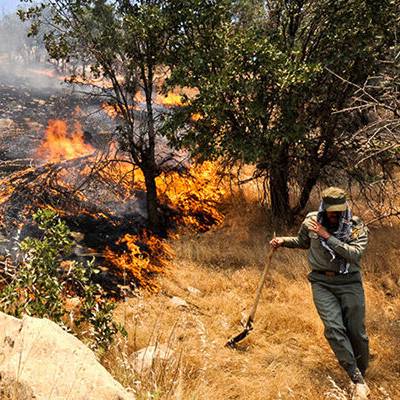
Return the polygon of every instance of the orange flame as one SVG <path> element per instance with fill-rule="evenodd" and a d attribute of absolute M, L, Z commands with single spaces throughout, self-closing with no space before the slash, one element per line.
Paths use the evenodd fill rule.
<path fill-rule="evenodd" d="M 219 175 L 219 163 L 205 162 L 204 163 L 193 165 L 188 175 L 182 175 L 177 172 L 161 175 L 156 179 L 158 191 L 161 198 L 164 196 L 167 203 L 179 210 L 177 219 L 183 226 L 190 227 L 199 231 L 206 231 L 213 225 L 223 222 L 223 216 L 217 208 L 225 196 L 226 192 L 226 187 L 221 183 L 221 179 Z"/>
<path fill-rule="evenodd" d="M 189 173 L 183 174 L 176 172 L 163 173 L 155 179 L 158 193 L 160 200 L 178 211 L 176 219 L 177 223 L 198 231 L 206 231 L 213 225 L 223 222 L 223 216 L 216 206 L 221 203 L 227 192 L 225 184 L 221 183 L 220 171 L 220 167 L 219 163 L 205 162 L 201 164 L 196 164 L 191 167 Z M 110 180 L 118 182 L 119 187 L 124 191 L 123 198 L 129 198 L 133 187 L 145 191 L 145 180 L 142 171 L 130 163 L 125 163 L 119 162 L 110 164 L 102 173 L 105 180 Z"/>
<path fill-rule="evenodd" d="M 166 107 L 173 107 L 180 106 L 183 104 L 182 97 L 181 95 L 173 93 L 174 92 L 170 92 L 165 96 L 161 95 L 157 95 L 155 100 L 156 104 L 164 105 Z"/>
<path fill-rule="evenodd" d="M 120 254 L 114 253 L 109 247 L 105 251 L 105 259 L 117 267 L 120 272 L 126 272 L 132 274 L 139 285 L 151 292 L 156 292 L 158 289 L 158 284 L 151 278 L 154 274 L 165 273 L 173 256 L 173 252 L 170 246 L 163 240 L 159 239 L 155 236 L 151 236 L 145 232 L 141 237 L 137 235 L 127 234 L 118 240 L 117 245 L 124 244 L 128 250 Z"/>
<path fill-rule="evenodd" d="M 71 135 L 68 131 L 68 127 L 66 122 L 62 120 L 50 120 L 46 130 L 44 140 L 40 147 L 38 148 L 36 156 L 47 161 L 54 162 L 59 162 L 63 160 L 67 160 L 84 156 L 92 153 L 94 149 L 92 146 L 84 142 L 84 137 L 81 125 L 77 122 L 74 123 L 74 128 Z"/>
<path fill-rule="evenodd" d="M 165 96 L 158 93 L 153 101 L 155 105 L 161 105 L 167 108 L 174 107 L 179 107 L 183 105 L 183 97 L 179 94 L 170 92 Z M 117 116 L 122 114 L 121 105 L 116 104 L 114 105 L 107 103 L 102 103 L 101 107 L 103 110 L 110 118 L 115 119 Z M 134 103 L 145 103 L 146 100 L 144 95 L 142 92 L 138 92 L 134 98 Z M 191 121 L 197 121 L 203 118 L 200 113 L 196 113 L 191 116 Z M 129 109 L 139 110 L 144 108 L 143 104 L 136 104 L 129 106 Z"/>
<path fill-rule="evenodd" d="M 203 118 L 201 114 L 199 113 L 195 113 L 191 116 L 191 120 L 193 121 L 197 121 L 202 119 Z"/>
<path fill-rule="evenodd" d="M 106 103 L 102 103 L 101 106 L 103 110 L 110 118 L 114 119 L 118 116 L 122 114 L 122 111 L 124 108 L 121 109 L 122 106 L 118 104 L 113 105 L 113 104 Z M 127 108 L 130 110 L 140 110 L 140 107 L 135 105 L 131 105 Z"/>

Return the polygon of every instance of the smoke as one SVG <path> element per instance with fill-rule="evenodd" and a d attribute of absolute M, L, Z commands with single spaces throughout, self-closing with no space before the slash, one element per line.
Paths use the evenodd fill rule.
<path fill-rule="evenodd" d="M 14 86 L 24 86 L 35 89 L 49 89 L 53 90 L 62 88 L 63 78 L 57 79 L 57 75 L 55 67 L 49 62 L 42 35 L 35 37 L 28 37 L 29 24 L 21 21 L 15 12 L 0 15 L 0 75 L 1 83 Z"/>

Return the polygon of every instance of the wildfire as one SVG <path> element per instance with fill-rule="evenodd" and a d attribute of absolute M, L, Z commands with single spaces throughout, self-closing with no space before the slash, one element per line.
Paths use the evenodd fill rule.
<path fill-rule="evenodd" d="M 102 103 L 101 107 L 102 107 L 103 110 L 110 118 L 115 119 L 117 116 L 122 114 L 121 106 L 116 104 L 114 105 L 107 103 Z M 135 105 L 136 106 L 132 105 L 127 108 L 130 110 L 140 110 L 140 107 Z"/>
<path fill-rule="evenodd" d="M 66 220 L 73 221 L 78 231 L 85 235 L 90 233 L 93 249 L 104 256 L 98 260 L 104 267 L 113 272 L 120 282 L 123 278 L 132 287 L 142 287 L 151 292 L 158 291 L 157 280 L 153 277 L 168 270 L 173 255 L 167 241 L 146 232 L 142 219 L 123 219 L 117 205 L 132 204 L 138 207 L 145 207 L 143 200 L 136 200 L 137 193 L 144 193 L 146 189 L 143 174 L 139 168 L 131 163 L 128 157 L 118 153 L 117 145 L 112 146 L 109 151 L 97 159 L 90 157 L 84 159 L 72 160 L 92 153 L 94 149 L 84 142 L 84 137 L 81 126 L 76 122 L 69 127 L 64 120 L 50 120 L 48 124 L 43 143 L 37 151 L 37 156 L 47 161 L 57 162 L 65 160 L 71 160 L 60 165 L 56 165 L 49 163 L 38 168 L 31 167 L 0 180 L 0 224 L 2 220 L 1 215 L 9 215 L 9 206 L 14 210 L 16 200 L 20 211 L 16 220 L 18 224 L 30 219 L 33 210 L 46 207 L 51 208 Z M 160 209 L 164 210 L 170 235 L 174 235 L 174 227 L 179 228 L 183 227 L 202 232 L 221 222 L 224 218 L 218 208 L 225 195 L 227 185 L 221 184 L 220 167 L 218 163 L 207 162 L 202 164 L 193 164 L 184 172 L 164 172 L 156 178 Z M 115 235 L 109 240 L 100 235 L 95 239 L 97 230 L 101 231 L 105 225 Z M 77 189 L 73 186 L 74 181 L 86 182 Z M 114 240 L 120 235 L 119 241 Z M 140 232 L 134 234 L 125 232 Z"/>
<path fill-rule="evenodd" d="M 115 253 L 109 247 L 105 251 L 105 259 L 113 265 L 117 267 L 120 273 L 129 273 L 133 275 L 138 285 L 152 292 L 158 291 L 158 284 L 151 278 L 156 274 L 164 273 L 170 265 L 170 261 L 173 256 L 173 252 L 169 245 L 163 240 L 157 238 L 145 232 L 141 236 L 128 234 L 124 235 L 116 244 L 126 246 L 126 251 L 119 253 Z"/>
<path fill-rule="evenodd" d="M 167 108 L 175 107 L 179 107 L 183 105 L 183 101 L 181 95 L 170 92 L 165 96 L 161 95 L 157 95 L 154 101 L 154 104 L 163 106 Z M 102 103 L 101 107 L 108 116 L 113 119 L 122 114 L 121 105 L 105 103 Z M 140 92 L 138 92 L 135 97 L 135 105 L 128 106 L 130 110 L 140 110 L 144 108 L 145 96 Z M 200 113 L 196 113 L 191 116 L 191 121 L 197 121 L 203 118 Z"/>
<path fill-rule="evenodd" d="M 163 173 L 155 179 L 159 198 L 161 202 L 170 206 L 176 213 L 175 221 L 180 225 L 191 228 L 198 231 L 206 231 L 213 225 L 223 222 L 223 215 L 218 211 L 217 206 L 223 199 L 226 193 L 226 186 L 221 181 L 219 163 L 205 162 L 201 164 L 194 164 L 187 173 L 183 174 L 176 172 Z M 123 194 L 122 199 L 128 199 L 133 188 L 145 191 L 145 180 L 142 171 L 130 163 L 117 162 L 109 165 L 102 172 L 102 179 L 117 182 L 122 189 Z"/>
<path fill-rule="evenodd" d="M 162 175 L 157 178 L 157 185 L 160 198 L 165 197 L 166 202 L 171 206 L 179 211 L 176 218 L 178 222 L 184 226 L 189 227 L 198 231 L 207 231 L 211 226 L 222 222 L 223 216 L 218 210 L 216 206 L 220 204 L 226 193 L 225 187 L 221 182 L 219 175 L 219 163 L 205 162 L 202 164 L 193 165 L 187 175 L 182 175 L 177 172 Z"/>
<path fill-rule="evenodd" d="M 50 120 L 46 130 L 44 140 L 38 149 L 36 156 L 41 159 L 52 162 L 59 162 L 63 160 L 68 160 L 84 156 L 93 153 L 94 149 L 91 145 L 85 143 L 83 132 L 80 123 L 75 121 L 72 132 L 69 132 L 68 127 L 66 122 L 62 120 Z"/>
<path fill-rule="evenodd" d="M 175 107 L 180 106 L 183 104 L 181 95 L 173 93 L 174 92 L 170 92 L 165 96 L 161 95 L 157 95 L 156 98 L 155 103 L 167 107 Z"/>
<path fill-rule="evenodd" d="M 218 211 L 217 206 L 225 195 L 225 188 L 219 176 L 219 167 L 218 163 L 205 162 L 205 163 L 193 166 L 188 174 L 182 175 L 177 172 L 161 174 L 156 180 L 160 202 L 167 204 L 177 213 L 174 219 L 177 226 L 182 226 L 202 232 L 208 230 L 211 226 L 222 222 L 224 216 Z M 155 275 L 164 273 L 170 268 L 170 263 L 174 253 L 166 241 L 146 232 L 139 235 L 126 234 L 117 241 L 116 246 L 123 246 L 125 250 L 113 250 L 108 246 L 104 253 L 106 263 L 117 269 L 117 274 L 124 276 L 128 279 L 133 276 L 135 283 L 141 287 L 151 292 L 155 292 L 159 289 L 157 281 L 153 279 Z M 103 172 L 106 176 L 114 178 L 124 176 L 125 180 L 119 179 L 120 184 L 124 186 L 127 193 L 134 187 L 145 191 L 144 178 L 140 170 L 134 168 L 128 164 L 117 163 L 112 170 L 108 169 Z"/>
<path fill-rule="evenodd" d="M 157 105 L 162 105 L 168 108 L 168 107 L 181 106 L 182 104 L 182 99 L 180 95 L 175 94 L 171 92 L 165 96 L 157 95 L 154 102 Z M 122 114 L 123 109 L 121 109 L 121 105 L 117 104 L 102 103 L 101 107 L 103 110 L 110 118 L 115 119 L 117 116 Z M 128 106 L 130 110 L 139 110 L 144 108 L 143 104 L 146 100 L 144 94 L 139 91 L 136 95 L 134 100 L 137 104 Z"/>

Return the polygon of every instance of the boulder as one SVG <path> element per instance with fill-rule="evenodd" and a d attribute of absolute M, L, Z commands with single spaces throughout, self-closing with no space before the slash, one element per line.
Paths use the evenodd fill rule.
<path fill-rule="evenodd" d="M 179 297 L 175 296 L 174 296 L 170 298 L 170 301 L 174 306 L 179 307 L 188 307 L 188 306 L 187 302 L 183 299 Z"/>
<path fill-rule="evenodd" d="M 202 293 L 199 289 L 194 287 L 188 286 L 187 289 L 187 291 L 191 294 L 195 296 L 198 296 L 202 294 Z"/>
<path fill-rule="evenodd" d="M 22 320 L 0 313 L 0 386 L 16 383 L 31 396 L 25 400 L 35 399 L 40 400 L 44 399 L 61 400 L 134 400 L 134 395 L 127 392 L 107 371 L 97 360 L 94 353 L 75 337 L 65 331 L 55 323 L 47 319 L 41 319 L 25 316 Z"/>
<path fill-rule="evenodd" d="M 152 367 L 155 362 L 166 362 L 172 358 L 174 353 L 172 349 L 168 345 L 164 344 L 158 344 L 154 346 L 152 345 L 137 351 L 133 354 L 131 364 L 134 371 L 140 374 L 147 371 Z"/>

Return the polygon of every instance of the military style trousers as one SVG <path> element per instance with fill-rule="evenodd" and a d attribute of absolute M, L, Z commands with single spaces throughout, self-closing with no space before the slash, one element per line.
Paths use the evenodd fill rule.
<path fill-rule="evenodd" d="M 325 336 L 328 341 L 340 364 L 346 371 L 352 380 L 358 368 L 360 372 L 364 375 L 368 366 L 369 356 L 369 344 L 365 326 L 365 299 L 360 272 L 351 274 L 341 275 L 330 277 L 312 271 L 309 275 L 309 280 L 312 286 L 313 299 L 319 315 L 323 322 L 325 329 Z"/>

